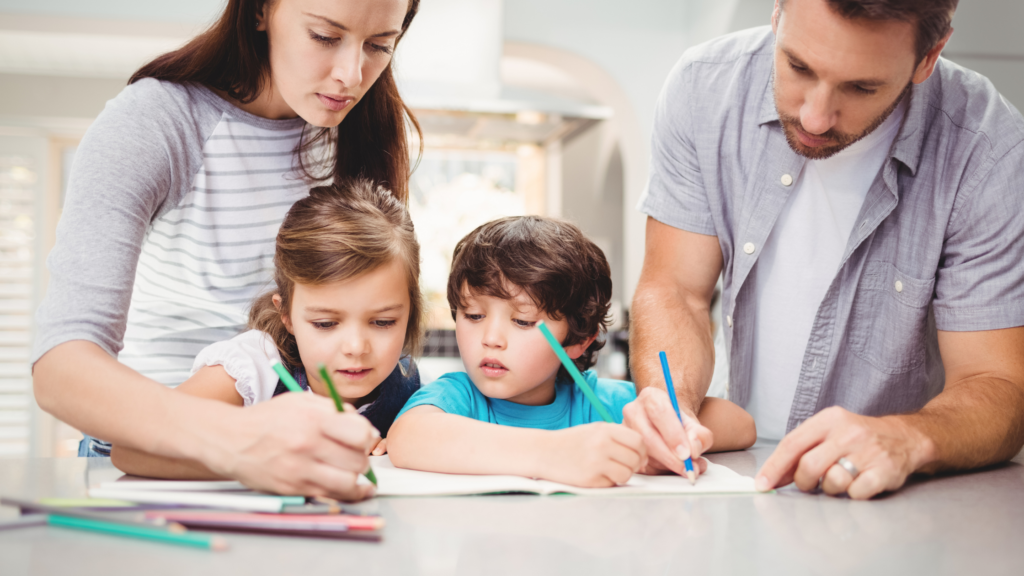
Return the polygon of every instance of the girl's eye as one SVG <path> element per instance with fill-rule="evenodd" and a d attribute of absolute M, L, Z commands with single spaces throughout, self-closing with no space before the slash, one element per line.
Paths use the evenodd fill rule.
<path fill-rule="evenodd" d="M 321 330 L 327 330 L 334 327 L 338 322 L 328 321 L 319 322 L 315 321 L 311 322 L 312 326 L 316 329 Z"/>
<path fill-rule="evenodd" d="M 311 39 L 325 46 L 331 46 L 335 44 L 338 40 L 338 38 L 335 38 L 323 36 L 311 30 L 310 29 L 309 34 Z"/>
<path fill-rule="evenodd" d="M 381 328 L 389 328 L 397 324 L 397 320 L 392 319 L 387 320 L 374 320 L 373 322 L 374 326 Z"/>
<path fill-rule="evenodd" d="M 513 322 L 518 326 L 524 328 L 530 328 L 534 327 L 537 323 L 537 321 L 529 321 L 517 319 L 513 319 Z"/>
<path fill-rule="evenodd" d="M 484 315 L 480 314 L 473 314 L 465 313 L 464 316 L 467 320 L 473 321 L 477 321 L 482 319 Z"/>

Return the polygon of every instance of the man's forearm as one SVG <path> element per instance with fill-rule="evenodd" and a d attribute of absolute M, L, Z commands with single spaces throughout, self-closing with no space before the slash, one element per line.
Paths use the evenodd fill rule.
<path fill-rule="evenodd" d="M 658 351 L 665 351 L 669 359 L 680 408 L 696 416 L 710 383 L 714 367 L 714 351 L 709 308 L 705 300 L 699 295 L 687 295 L 668 285 L 642 282 L 637 289 L 631 313 L 630 344 L 631 367 L 638 391 L 648 386 L 665 387 Z"/>
<path fill-rule="evenodd" d="M 921 472 L 935 472 L 949 470 L 966 470 L 1005 461 L 1016 455 L 1024 444 L 1024 387 L 1006 380 L 980 376 L 948 387 L 917 413 L 888 417 L 898 419 L 928 439 L 922 451 L 923 462 L 915 468 Z"/>

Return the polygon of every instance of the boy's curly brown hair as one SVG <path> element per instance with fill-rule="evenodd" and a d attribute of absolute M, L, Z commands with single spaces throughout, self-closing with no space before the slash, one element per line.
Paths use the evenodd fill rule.
<path fill-rule="evenodd" d="M 569 329 L 562 346 L 572 346 L 606 330 L 610 320 L 608 313 L 612 291 L 610 267 L 602 250 L 592 242 L 573 224 L 560 220 L 536 216 L 506 217 L 482 225 L 460 240 L 454 251 L 452 268 L 447 287 L 447 295 L 454 319 L 457 308 L 464 308 L 463 292 L 467 287 L 472 293 L 511 300 L 521 291 L 525 292 L 539 309 L 555 320 L 565 319 Z M 594 365 L 596 354 L 605 344 L 599 336 L 574 363 L 581 372 Z M 570 377 L 562 366 L 559 372 L 560 379 Z"/>

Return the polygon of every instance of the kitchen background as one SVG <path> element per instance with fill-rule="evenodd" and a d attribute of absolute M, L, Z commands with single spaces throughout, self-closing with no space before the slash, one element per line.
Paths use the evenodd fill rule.
<path fill-rule="evenodd" d="M 605 376 L 625 377 L 627 364 L 622 346 L 627 310 L 642 262 L 644 217 L 633 209 L 644 189 L 655 101 L 668 71 L 686 48 L 718 35 L 769 22 L 773 0 L 423 0 L 419 15 L 396 53 L 395 64 L 402 92 L 423 126 L 425 153 L 412 179 L 411 205 L 423 251 L 423 289 L 434 306 L 428 347 L 420 365 L 426 376 L 460 368 L 444 294 L 451 250 L 459 238 L 477 225 L 503 215 L 532 213 L 563 217 L 578 223 L 607 253 L 613 269 L 615 327 L 598 367 Z M 0 456 L 74 455 L 80 434 L 37 409 L 32 396 L 29 360 L 33 312 L 48 284 L 44 258 L 52 245 L 68 171 L 79 139 L 105 103 L 122 89 L 131 73 L 153 56 L 178 47 L 220 14 L 223 0 L 178 0 L 174 2 L 139 2 L 135 0 L 0 0 Z M 955 32 L 944 56 L 988 76 L 1011 104 L 1024 108 L 1024 36 L 1019 33 L 1024 7 L 1019 0 L 963 0 L 953 23 Z"/>

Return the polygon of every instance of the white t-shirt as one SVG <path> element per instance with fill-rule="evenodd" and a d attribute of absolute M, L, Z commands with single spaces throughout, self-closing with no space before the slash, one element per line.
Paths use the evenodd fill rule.
<path fill-rule="evenodd" d="M 781 439 L 785 434 L 807 344 L 815 316 L 828 288 L 837 273 L 851 233 L 869 188 L 879 173 L 903 119 L 906 105 L 904 101 L 876 130 L 831 158 L 806 162 L 794 185 L 794 189 L 766 242 L 756 265 L 756 317 L 751 394 L 747 410 L 754 417 L 759 438 Z"/>

